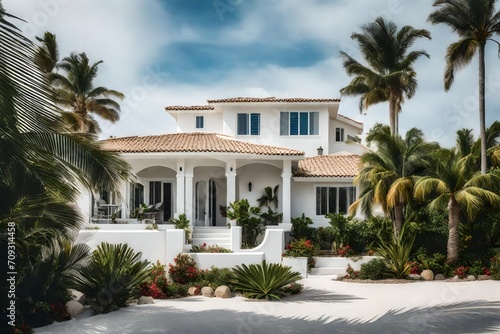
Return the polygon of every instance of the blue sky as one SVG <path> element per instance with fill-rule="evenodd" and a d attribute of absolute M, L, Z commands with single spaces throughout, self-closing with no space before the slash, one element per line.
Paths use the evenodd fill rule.
<path fill-rule="evenodd" d="M 415 65 L 419 87 L 414 98 L 404 103 L 400 123 L 401 134 L 412 127 L 422 128 L 427 138 L 448 146 L 453 144 L 456 130 L 463 128 L 478 128 L 477 103 L 477 59 L 457 74 L 452 90 L 444 92 L 442 81 L 446 46 L 457 39 L 447 26 L 431 26 L 426 20 L 432 9 L 432 0 L 199 0 L 24 0 L 3 0 L 4 9 L 28 21 L 19 25 L 29 37 L 42 35 L 46 30 L 57 34 L 61 56 L 67 56 L 71 51 L 86 52 L 92 61 L 103 60 L 96 83 L 123 92 L 127 97 L 122 104 L 122 118 L 117 124 L 103 124 L 102 137 L 156 134 L 176 131 L 175 122 L 162 108 L 168 105 L 182 105 L 205 104 L 207 99 L 241 96 L 312 97 L 340 97 L 339 90 L 351 81 L 341 66 L 338 50 L 344 50 L 356 58 L 361 59 L 349 35 L 378 16 L 394 21 L 400 27 L 407 25 L 430 30 L 433 40 L 419 40 L 412 48 L 428 50 L 431 59 L 421 58 Z M 487 48 L 487 125 L 500 118 L 500 61 L 495 44 L 491 43 Z M 340 113 L 365 123 L 365 132 L 376 122 L 388 123 L 388 104 L 382 104 L 369 109 L 365 114 L 359 114 L 357 98 L 342 97 Z"/>

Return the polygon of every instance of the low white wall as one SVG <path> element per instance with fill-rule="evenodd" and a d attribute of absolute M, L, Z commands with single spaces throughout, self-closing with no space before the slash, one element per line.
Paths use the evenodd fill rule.
<path fill-rule="evenodd" d="M 284 231 L 281 229 L 266 229 L 264 239 L 260 245 L 253 249 L 249 249 L 241 250 L 241 252 L 262 252 L 265 254 L 265 258 L 266 262 L 271 263 L 281 263 L 281 259 L 284 248 Z"/>
<path fill-rule="evenodd" d="M 173 263 L 173 260 L 178 254 L 183 252 L 184 240 L 184 230 L 127 230 L 123 229 L 119 230 L 109 230 L 103 229 L 101 230 L 81 230 L 77 238 L 76 242 L 85 243 L 94 249 L 103 242 L 115 244 L 126 243 L 137 252 L 142 252 L 142 259 L 146 259 L 154 263 L 159 260 L 163 264 Z"/>
<path fill-rule="evenodd" d="M 239 265 L 244 264 L 248 265 L 253 264 L 259 264 L 263 261 L 265 256 L 263 252 L 251 252 L 253 253 L 245 252 L 246 253 L 240 252 L 236 253 L 187 253 L 196 261 L 198 268 L 204 270 L 209 269 L 213 266 L 220 268 L 233 268 Z"/>

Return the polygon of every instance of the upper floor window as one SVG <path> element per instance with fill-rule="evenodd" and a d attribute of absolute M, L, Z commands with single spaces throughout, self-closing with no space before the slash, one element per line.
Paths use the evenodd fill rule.
<path fill-rule="evenodd" d="M 260 113 L 237 113 L 237 135 L 260 135 Z"/>
<path fill-rule="evenodd" d="M 319 135 L 319 112 L 280 112 L 280 135 Z"/>
<path fill-rule="evenodd" d="M 338 142 L 344 142 L 344 128 L 336 128 L 335 141 Z"/>
<path fill-rule="evenodd" d="M 356 187 L 316 187 L 316 215 L 325 215 L 329 213 L 338 213 L 347 214 L 349 207 L 356 199 Z"/>
<path fill-rule="evenodd" d="M 203 129 L 204 127 L 204 116 L 196 116 L 196 128 L 199 129 Z"/>

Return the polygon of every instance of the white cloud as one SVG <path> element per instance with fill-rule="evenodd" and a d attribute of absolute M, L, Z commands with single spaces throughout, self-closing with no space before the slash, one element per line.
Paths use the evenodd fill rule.
<path fill-rule="evenodd" d="M 27 20 L 31 25 L 23 26 L 31 36 L 40 35 L 46 30 L 57 33 L 61 55 L 65 56 L 71 51 L 85 51 L 93 61 L 104 60 L 96 83 L 124 92 L 127 97 L 123 104 L 123 115 L 120 122 L 104 129 L 103 138 L 112 135 L 142 135 L 175 131 L 174 121 L 164 110 L 163 106 L 178 104 L 205 104 L 207 99 L 237 96 L 260 96 L 339 97 L 339 89 L 350 81 L 342 67 L 337 50 L 343 49 L 359 59 L 359 53 L 350 38 L 351 33 L 379 15 L 392 20 L 400 27 L 406 24 L 430 30 L 433 37 L 432 41 L 422 40 L 415 43 L 414 48 L 427 50 L 432 59 L 421 58 L 416 64 L 419 86 L 416 96 L 404 104 L 400 122 L 401 134 L 412 127 L 422 128 L 427 136 L 446 145 L 453 145 L 455 131 L 464 127 L 478 129 L 478 121 L 475 91 L 477 87 L 477 59 L 464 69 L 457 73 L 454 85 L 448 93 L 444 92 L 442 80 L 446 47 L 457 38 L 447 26 L 433 26 L 425 21 L 432 10 L 432 0 L 408 1 L 398 0 L 340 1 L 309 0 L 305 5 L 303 0 L 256 1 L 257 6 L 235 6 L 233 12 L 224 13 L 231 16 L 237 10 L 242 17 L 240 22 L 223 26 L 231 20 L 222 20 L 216 29 L 199 29 L 189 24 L 189 20 L 182 24 L 174 25 L 171 16 L 158 1 L 108 0 L 32 0 L 28 1 L 2 0 L 6 10 Z M 213 74 L 211 70 L 199 74 L 209 79 L 209 84 L 174 82 L 157 67 L 163 57 L 169 57 L 168 45 L 175 42 L 201 42 L 216 49 L 220 45 L 242 46 L 257 42 L 271 45 L 290 46 L 291 51 L 297 42 L 316 43 L 329 57 L 307 67 L 283 67 L 270 63 L 258 69 L 243 63 L 240 68 L 228 69 L 223 79 L 211 80 Z M 500 68 L 495 45 L 487 48 L 487 71 L 490 93 L 487 99 L 487 119 L 489 124 L 495 119 L 499 119 L 500 107 Z M 339 112 L 365 123 L 365 132 L 376 122 L 388 123 L 388 107 L 385 103 L 369 109 L 366 115 L 359 115 L 357 98 L 343 98 Z"/>

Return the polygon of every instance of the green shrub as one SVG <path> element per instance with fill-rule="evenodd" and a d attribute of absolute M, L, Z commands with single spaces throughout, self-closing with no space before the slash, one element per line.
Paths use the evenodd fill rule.
<path fill-rule="evenodd" d="M 434 274 L 447 274 L 446 261 L 446 256 L 439 253 L 435 253 L 431 256 L 426 255 L 420 248 L 416 255 L 416 259 L 419 264 L 420 270 L 424 270 L 428 269 L 433 271 Z"/>
<path fill-rule="evenodd" d="M 473 262 L 469 269 L 469 270 L 468 274 L 476 276 L 485 274 L 484 273 L 484 267 L 481 260 L 477 260 Z"/>
<path fill-rule="evenodd" d="M 500 252 L 490 259 L 490 271 L 491 275 L 494 280 L 500 280 Z"/>
<path fill-rule="evenodd" d="M 313 221 L 303 213 L 301 217 L 297 218 L 292 218 L 291 221 L 292 225 L 291 236 L 295 239 L 299 240 L 303 238 L 310 240 L 316 240 L 316 229 L 308 225 L 313 225 Z"/>
<path fill-rule="evenodd" d="M 410 261 L 410 254 L 415 238 L 413 231 L 410 232 L 409 229 L 412 228 L 411 223 L 406 223 L 402 228 L 400 235 L 396 237 L 393 235 L 390 241 L 386 241 L 379 237 L 379 245 L 375 250 L 386 260 L 389 272 L 393 273 L 398 278 L 403 278 L 411 273 L 412 265 Z"/>
<path fill-rule="evenodd" d="M 167 296 L 171 298 L 175 298 L 187 296 L 188 292 L 188 285 L 180 284 L 174 282 L 170 282 L 166 287 L 166 292 Z"/>
<path fill-rule="evenodd" d="M 357 276 L 361 279 L 379 280 L 384 278 L 387 274 L 388 269 L 387 264 L 385 260 L 376 258 L 371 260 L 367 263 L 361 264 L 360 270 Z"/>
<path fill-rule="evenodd" d="M 135 253 L 133 249 L 126 244 L 117 244 L 101 243 L 93 253 L 90 262 L 81 268 L 74 278 L 73 288 L 85 294 L 90 303 L 94 313 L 107 313 L 117 308 L 126 306 L 126 300 L 139 296 L 139 284 L 147 278 L 150 274 L 149 261 L 145 260 L 141 260 L 142 252 Z"/>
<path fill-rule="evenodd" d="M 268 264 L 264 260 L 260 265 L 252 264 L 248 266 L 244 264 L 233 269 L 233 278 L 231 282 L 234 286 L 236 291 L 242 292 L 245 297 L 256 299 L 281 299 L 281 297 L 285 295 L 283 288 L 288 285 L 302 278 L 299 273 L 291 271 L 290 267 L 282 266 L 279 264 Z"/>
<path fill-rule="evenodd" d="M 251 207 L 247 199 L 243 199 L 229 204 L 227 211 L 227 217 L 232 220 L 236 220 L 236 225 L 242 227 L 242 248 L 252 248 L 257 246 L 256 241 L 258 236 L 264 233 L 264 228 L 260 216 L 260 207 Z"/>
<path fill-rule="evenodd" d="M 215 245 L 208 245 L 205 243 L 203 244 L 197 245 L 193 245 L 191 248 L 190 252 L 193 253 L 231 253 L 233 252 L 229 249 Z"/>
<path fill-rule="evenodd" d="M 316 254 L 317 248 L 310 240 L 302 239 L 299 240 L 296 240 L 290 243 L 285 246 L 285 251 L 282 256 L 289 257 L 307 257 L 308 259 L 307 264 L 308 268 L 308 272 L 311 272 L 312 268 L 314 268 L 316 262 L 313 256 L 317 255 Z"/>
<path fill-rule="evenodd" d="M 171 278 L 173 282 L 181 284 L 193 283 L 198 281 L 200 276 L 200 270 L 197 268 L 196 261 L 187 254 L 179 254 L 174 260 L 174 265 L 169 264 L 169 273 Z"/>
<path fill-rule="evenodd" d="M 141 296 L 150 296 L 156 299 L 162 299 L 167 298 L 167 286 L 168 284 L 166 274 L 165 265 L 163 265 L 158 261 L 154 266 L 153 264 L 149 277 L 139 285 L 140 291 Z"/>
<path fill-rule="evenodd" d="M 201 271 L 200 278 L 200 282 L 199 282 L 201 286 L 209 286 L 215 289 L 220 286 L 224 285 L 228 286 L 232 290 L 234 290 L 234 286 L 232 285 L 231 280 L 233 276 L 232 270 L 228 268 L 223 268 L 213 267 L 209 270 Z"/>
<path fill-rule="evenodd" d="M 185 243 L 188 244 L 192 241 L 190 239 L 191 231 L 189 225 L 190 222 L 185 214 L 180 214 L 178 218 L 170 218 L 169 222 L 175 225 L 176 229 L 180 229 L 184 230 L 185 234 Z"/>

